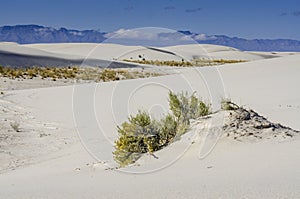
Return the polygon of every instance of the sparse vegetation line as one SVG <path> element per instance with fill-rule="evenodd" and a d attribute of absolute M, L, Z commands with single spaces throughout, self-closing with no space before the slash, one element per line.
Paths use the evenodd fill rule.
<path fill-rule="evenodd" d="M 217 59 L 194 59 L 190 61 L 181 60 L 181 61 L 168 60 L 168 61 L 151 60 L 147 60 L 144 58 L 140 60 L 126 59 L 123 60 L 123 61 L 141 64 L 153 65 L 160 66 L 168 66 L 183 67 L 202 66 L 210 66 L 217 65 L 228 64 L 237 63 L 246 62 L 246 60 L 235 60 Z"/>
<path fill-rule="evenodd" d="M 50 79 L 55 81 L 59 79 L 70 79 L 91 80 L 96 82 L 105 81 L 103 82 L 109 81 L 113 81 L 127 79 L 143 78 L 148 77 L 155 76 L 159 76 L 160 74 L 141 71 L 131 71 L 120 69 L 110 69 L 108 68 L 104 69 L 96 67 L 78 67 L 74 66 L 66 67 L 36 67 L 20 68 L 16 68 L 0 66 L 0 77 L 6 77 L 12 79 L 35 79 L 33 78 Z"/>

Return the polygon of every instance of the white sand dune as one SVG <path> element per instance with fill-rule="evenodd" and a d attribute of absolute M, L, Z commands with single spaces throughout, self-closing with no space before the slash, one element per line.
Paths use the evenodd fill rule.
<path fill-rule="evenodd" d="M 116 165 L 112 160 L 113 142 L 117 137 L 116 126 L 124 122 L 129 114 L 135 113 L 141 108 L 148 110 L 155 118 L 168 111 L 167 95 L 169 90 L 190 92 L 196 91 L 206 100 L 211 101 L 214 110 L 218 110 L 221 97 L 229 97 L 238 104 L 252 108 L 272 121 L 300 130 L 298 119 L 300 114 L 300 95 L 298 91 L 300 83 L 299 54 L 279 58 L 259 60 L 253 57 L 257 61 L 215 67 L 193 68 L 174 70 L 175 74 L 161 77 L 94 84 L 83 84 L 70 86 L 10 91 L 5 91 L 4 95 L 0 96 L 1 123 L 6 129 L 1 131 L 2 140 L 8 133 L 10 121 L 2 120 L 8 117 L 12 120 L 17 118 L 20 125 L 22 140 L 17 142 L 10 154 L 10 147 L 6 145 L 1 150 L 0 159 L 8 161 L 13 160 L 15 164 L 11 164 L 9 170 L 2 170 L 0 177 L 0 198 L 300 198 L 300 158 L 299 154 L 300 144 L 299 136 L 284 140 L 270 139 L 255 143 L 244 143 L 225 138 L 221 138 L 208 156 L 199 160 L 200 149 L 207 140 L 205 136 L 209 128 L 220 125 L 218 122 L 199 124 L 181 140 L 156 153 L 157 159 L 146 154 L 136 165 L 121 169 L 109 169 Z M 83 54 L 88 52 L 88 44 L 36 45 L 34 46 L 48 52 L 59 52 L 59 46 L 63 49 L 70 47 L 70 54 L 74 54 L 78 45 L 87 45 L 83 50 Z M 235 49 L 208 46 L 211 54 L 221 52 L 242 59 Z M 192 57 L 194 52 L 186 47 L 172 47 L 185 55 Z M 108 60 L 116 52 L 111 46 L 111 51 L 105 55 Z M 40 133 L 47 135 L 40 138 Z M 137 47 L 130 47 L 133 51 Z M 64 52 L 68 54 L 67 50 L 60 50 Z M 251 57 L 248 53 L 243 55 Z"/>
<path fill-rule="evenodd" d="M 126 46 L 117 44 L 102 43 L 98 44 L 86 43 L 71 43 L 49 44 L 33 44 L 21 45 L 14 43 L 9 43 L 5 42 L 0 44 L 0 65 L 19 66 L 59 66 L 80 65 L 89 66 L 114 67 L 135 67 L 136 64 L 125 62 L 123 62 L 124 59 L 141 60 L 141 59 L 152 60 L 174 60 L 176 61 L 198 59 L 216 59 L 239 60 L 243 60 L 250 61 L 289 55 L 291 53 L 265 53 L 259 52 L 255 53 L 251 52 L 245 52 L 229 47 L 215 45 L 201 44 L 180 45 L 176 46 L 162 47 Z"/>
<path fill-rule="evenodd" d="M 129 59 L 131 58 L 135 60 L 140 59 L 143 57 L 146 59 L 155 60 L 181 60 L 181 58 L 177 56 L 170 52 L 165 52 L 154 50 L 157 48 L 150 49 L 146 47 L 142 46 L 127 46 L 116 44 L 101 43 L 97 44 L 85 43 L 71 43 L 73 44 L 65 43 L 60 44 L 35 44 L 25 45 L 34 48 L 44 50 L 50 52 L 57 52 L 62 54 L 71 55 L 77 55 L 96 59 L 100 57 L 103 59 L 114 61 L 112 60 L 118 60 Z"/>
<path fill-rule="evenodd" d="M 229 47 L 215 45 L 199 44 L 182 45 L 166 47 L 153 47 L 149 48 L 141 46 L 127 46 L 115 44 L 102 43 L 98 44 L 80 43 L 70 44 L 67 43 L 63 44 L 36 44 L 24 45 L 26 46 L 54 53 L 60 53 L 70 55 L 78 55 L 96 59 L 100 57 L 103 59 L 111 60 L 118 59 L 116 60 L 129 59 L 140 59 L 139 55 L 148 60 L 180 60 L 182 59 L 189 60 L 197 58 L 225 59 L 242 60 L 247 60 L 249 61 L 254 60 L 263 59 L 263 57 L 259 55 L 255 55 L 245 52 L 240 51 L 236 49 Z"/>
<path fill-rule="evenodd" d="M 49 44 L 50 50 L 48 51 L 42 49 L 34 48 L 29 45 L 21 45 L 14 43 L 5 42 L 0 44 L 0 65 L 7 66 L 17 67 L 40 66 L 70 66 L 74 65 L 79 66 L 94 66 L 109 67 L 113 68 L 128 67 L 133 67 L 137 65 L 129 63 L 120 63 L 116 61 L 112 62 L 114 60 L 107 60 L 105 56 L 102 57 L 98 55 L 96 56 L 87 56 L 86 51 L 81 52 L 81 45 L 79 48 L 77 45 L 75 52 L 71 51 L 71 53 L 60 53 L 59 50 L 57 52 L 51 51 L 52 47 L 53 49 L 52 44 Z M 75 53 L 79 51 L 81 53 Z"/>
<path fill-rule="evenodd" d="M 202 44 L 203 45 L 196 44 L 192 44 L 194 45 L 183 45 L 167 47 L 164 49 L 166 49 L 181 55 L 186 59 L 190 60 L 193 59 L 205 58 L 206 59 L 217 59 L 238 60 L 244 60 L 251 61 L 256 60 L 263 59 L 263 57 L 259 55 L 255 55 L 245 52 L 239 50 L 234 48 L 223 46 L 214 45 Z"/>

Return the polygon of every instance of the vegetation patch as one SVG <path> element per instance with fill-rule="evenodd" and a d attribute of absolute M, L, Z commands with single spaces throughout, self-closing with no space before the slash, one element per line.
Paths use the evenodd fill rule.
<path fill-rule="evenodd" d="M 128 59 L 124 59 L 123 61 L 141 64 L 153 65 L 160 66 L 165 66 L 184 67 L 203 66 L 210 66 L 226 64 L 230 64 L 237 63 L 246 62 L 246 60 L 235 60 L 217 59 L 194 59 L 190 61 L 185 61 L 184 59 L 180 61 L 173 61 L 175 60 L 169 61 L 150 60 L 147 60 L 143 58 L 144 59 L 138 60 Z"/>
<path fill-rule="evenodd" d="M 148 153 L 152 154 L 154 152 L 159 150 L 173 142 L 175 138 L 177 138 L 183 134 L 189 129 L 190 119 L 195 119 L 199 117 L 207 115 L 211 113 L 210 105 L 207 104 L 193 94 L 189 96 L 185 93 L 174 94 L 173 92 L 169 92 L 169 106 L 171 113 L 167 115 L 161 120 L 152 119 L 148 113 L 140 110 L 135 116 L 130 116 L 127 121 L 118 127 L 119 138 L 115 143 L 115 150 L 113 153 L 115 161 L 122 167 L 135 162 L 143 154 Z"/>
<path fill-rule="evenodd" d="M 230 64 L 246 62 L 248 61 L 244 60 L 234 60 L 218 59 L 196 59 L 192 60 L 193 65 L 196 66 L 212 66 L 217 65 Z"/>
<path fill-rule="evenodd" d="M 161 75 L 160 74 L 141 71 L 131 71 L 120 69 L 107 69 L 109 68 L 104 69 L 96 67 L 75 67 L 77 66 L 69 67 L 38 67 L 16 68 L 0 66 L 0 77 L 6 77 L 12 79 L 31 79 L 35 78 L 50 79 L 54 81 L 61 79 L 71 79 L 90 80 L 98 82 L 104 81 L 103 82 L 120 80 L 127 79 L 142 78 Z"/>
<path fill-rule="evenodd" d="M 182 60 L 183 61 L 167 61 L 151 60 L 146 60 L 144 59 L 140 60 L 136 60 L 124 59 L 123 61 L 135 63 L 142 64 L 152 65 L 161 66 L 167 66 L 184 67 L 190 67 L 194 65 L 191 62 Z"/>

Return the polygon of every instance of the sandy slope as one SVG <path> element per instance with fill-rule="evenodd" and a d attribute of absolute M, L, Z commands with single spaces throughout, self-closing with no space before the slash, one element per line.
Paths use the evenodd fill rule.
<path fill-rule="evenodd" d="M 183 58 L 187 60 L 190 60 L 194 58 L 211 58 L 218 59 L 222 58 L 227 59 L 236 59 L 251 60 L 262 59 L 261 55 L 252 55 L 248 53 L 240 51 L 236 49 L 228 47 L 213 45 L 204 45 L 200 44 L 184 45 L 156 48 L 157 47 L 149 48 L 141 46 L 126 46 L 114 44 L 101 43 L 99 44 L 83 44 L 78 43 L 79 44 L 36 44 L 24 45 L 26 46 L 34 48 L 51 52 L 61 53 L 71 55 L 83 55 L 92 58 L 103 57 L 101 58 L 110 60 L 117 59 L 121 60 L 133 58 L 134 59 L 139 59 L 138 55 L 142 55 L 145 59 L 150 60 L 180 60 Z"/>
<path fill-rule="evenodd" d="M 259 55 L 255 55 L 232 48 L 223 46 L 202 44 L 198 44 L 182 45 L 166 47 L 155 47 L 151 48 L 140 46 L 126 46 L 115 44 L 102 43 L 98 44 L 79 43 L 75 44 L 36 44 L 24 45 L 26 46 L 55 53 L 61 53 L 69 55 L 81 55 L 93 58 L 101 57 L 105 59 L 111 60 L 116 59 L 120 60 L 133 58 L 134 59 L 139 59 L 139 55 L 143 56 L 146 60 L 180 60 L 183 58 L 186 60 L 190 60 L 195 58 L 230 59 L 253 60 L 262 59 L 263 57 Z"/>
<path fill-rule="evenodd" d="M 126 62 L 121 62 L 125 59 L 139 60 L 143 59 L 150 60 L 174 60 L 176 61 L 198 59 L 214 59 L 243 60 L 250 61 L 291 55 L 288 53 L 268 53 L 256 52 L 258 53 L 240 51 L 240 50 L 228 47 L 215 45 L 201 44 L 180 45 L 176 46 L 162 47 L 127 46 L 116 44 L 103 43 L 97 44 L 93 43 L 71 43 L 49 44 L 33 44 L 21 45 L 14 43 L 4 42 L 0 44 L 0 65 L 19 66 L 64 66 L 77 65 L 90 66 L 113 67 L 134 67 L 137 65 Z"/>
<path fill-rule="evenodd" d="M 20 45 L 15 43 L 5 42 L 0 44 L 0 65 L 7 66 L 17 67 L 45 66 L 81 66 L 92 66 L 113 67 L 132 67 L 136 65 L 125 63 L 121 63 L 121 66 L 116 61 L 112 63 L 113 60 L 109 59 L 105 59 L 105 56 L 99 58 L 99 54 L 96 56 L 87 56 L 86 52 L 80 48 L 85 48 L 85 46 L 78 46 L 75 48 L 75 52 L 71 51 L 71 53 L 60 53 L 60 51 L 51 51 L 53 45 L 49 43 L 50 49 L 49 51 L 42 49 L 34 48 L 29 45 Z"/>
<path fill-rule="evenodd" d="M 153 78 L 94 84 L 12 91 L 7 91 L 0 98 L 1 110 L 1 118 L 19 119 L 21 131 L 16 136 L 22 135 L 24 139 L 14 146 L 12 155 L 6 154 L 13 148 L 1 147 L 1 159 L 15 158 L 17 164 L 10 167 L 16 170 L 4 171 L 0 176 L 0 198 L 7 198 L 300 198 L 300 174 L 299 137 L 285 140 L 272 139 L 254 143 L 244 143 L 225 138 L 220 139 L 213 151 L 203 159 L 199 159 L 200 148 L 206 141 L 207 128 L 211 127 L 209 123 L 197 126 L 180 141 L 163 150 L 156 153 L 157 159 L 147 155 L 139 161 L 139 165 L 119 170 L 108 169 L 115 165 L 112 160 L 113 142 L 116 138 L 116 125 L 122 123 L 130 113 L 135 113 L 140 107 L 149 110 L 152 115 L 158 117 L 168 109 L 167 98 L 168 89 L 175 91 L 197 91 L 203 98 L 211 101 L 215 110 L 219 108 L 219 101 L 225 96 L 240 104 L 254 109 L 272 121 L 281 123 L 300 131 L 300 125 L 297 118 L 300 114 L 299 94 L 300 76 L 299 64 L 300 56 L 296 55 L 224 66 L 193 69 L 185 69 L 174 75 Z M 0 120 L 6 130 L 10 130 L 9 121 Z M 149 172 L 146 174 L 133 174 L 137 172 Z M 48 135 L 40 138 L 41 132 Z M 212 127 L 220 123 L 211 123 Z M 175 160 L 173 164 L 165 166 Z M 8 132 L 2 130 L 1 134 Z M 152 169 L 157 171 L 149 173 Z"/>

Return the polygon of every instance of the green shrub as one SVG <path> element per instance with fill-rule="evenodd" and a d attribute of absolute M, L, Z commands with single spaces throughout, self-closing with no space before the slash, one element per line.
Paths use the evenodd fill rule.
<path fill-rule="evenodd" d="M 167 146 L 173 140 L 177 133 L 178 124 L 175 120 L 174 116 L 173 116 L 169 114 L 166 117 L 161 120 L 161 122 L 160 126 L 161 126 L 159 135 L 160 137 L 159 141 L 159 145 L 162 147 Z"/>
<path fill-rule="evenodd" d="M 124 166 L 135 161 L 140 154 L 149 152 L 150 153 L 156 151 L 160 148 L 159 143 L 159 135 L 160 131 L 159 126 L 155 120 L 151 120 L 149 114 L 143 111 L 139 111 L 137 115 L 129 117 L 129 122 L 124 122 L 118 129 L 119 135 L 119 139 L 115 142 L 117 150 L 114 153 L 114 157 L 117 162 L 122 166 Z"/>
<path fill-rule="evenodd" d="M 128 122 L 124 122 L 121 126 L 118 126 L 119 139 L 115 143 L 116 150 L 113 152 L 114 158 L 121 167 L 135 162 L 143 153 L 152 153 L 166 146 L 173 141 L 175 137 L 179 137 L 187 131 L 190 123 L 190 119 L 194 119 L 206 115 L 210 113 L 210 106 L 206 104 L 194 95 L 189 96 L 185 93 L 175 94 L 171 92 L 169 94 L 169 106 L 171 111 L 172 112 L 159 121 L 152 119 L 146 111 L 139 111 L 136 116 L 131 116 L 128 118 Z"/>
<path fill-rule="evenodd" d="M 206 104 L 201 100 L 195 96 L 195 92 L 190 96 L 186 93 L 181 92 L 183 93 L 175 94 L 169 91 L 169 107 L 173 114 L 176 119 L 177 124 L 178 122 L 177 129 L 177 135 L 179 136 L 183 134 L 188 130 L 190 123 L 190 119 L 194 119 L 210 114 L 210 105 Z"/>
<path fill-rule="evenodd" d="M 188 123 L 189 125 L 189 119 L 194 119 L 210 114 L 210 105 L 206 104 L 201 100 L 195 96 L 195 92 L 190 96 L 187 95 L 187 93 L 183 93 L 175 94 L 171 92 L 169 94 L 169 103 L 170 109 L 175 117 L 177 118 L 177 121 L 180 121 L 184 123 Z"/>

